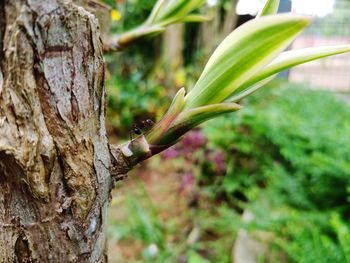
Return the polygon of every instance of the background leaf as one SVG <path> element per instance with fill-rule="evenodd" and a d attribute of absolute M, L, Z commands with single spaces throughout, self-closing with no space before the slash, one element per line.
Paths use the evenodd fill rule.
<path fill-rule="evenodd" d="M 257 18 L 268 15 L 272 15 L 277 13 L 280 1 L 278 0 L 266 0 L 266 2 L 262 10 L 258 13 Z"/>

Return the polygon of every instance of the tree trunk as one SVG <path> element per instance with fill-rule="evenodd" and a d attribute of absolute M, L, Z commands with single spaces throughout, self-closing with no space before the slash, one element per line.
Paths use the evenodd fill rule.
<path fill-rule="evenodd" d="M 222 15 L 222 9 L 223 7 L 218 4 L 209 9 L 210 16 L 214 18 L 209 21 L 201 23 L 201 41 L 200 45 L 202 50 L 204 50 L 204 56 L 209 57 L 213 52 L 221 41 L 234 30 L 237 24 L 238 16 L 236 12 L 236 8 L 238 0 L 230 0 L 225 6 L 225 11 Z"/>
<path fill-rule="evenodd" d="M 237 23 L 238 17 L 237 13 L 236 12 L 237 0 L 231 0 L 228 5 L 224 19 L 222 28 L 221 33 L 221 39 L 225 38 L 228 35 L 234 30 Z"/>
<path fill-rule="evenodd" d="M 167 82 L 173 84 L 175 83 L 174 87 L 178 90 L 179 86 L 178 88 L 175 78 L 174 80 L 174 73 L 182 67 L 183 63 L 183 59 L 184 37 L 184 24 L 175 24 L 168 27 L 165 31 L 163 37 L 163 58 L 165 69 L 166 74 L 165 75 Z"/>
<path fill-rule="evenodd" d="M 110 173 L 111 157 L 105 129 L 105 109 L 104 68 L 98 23 L 94 16 L 83 8 L 67 0 L 1 0 L 0 5 L 0 145 L 0 262 L 106 262 L 106 215 L 112 181 Z"/>

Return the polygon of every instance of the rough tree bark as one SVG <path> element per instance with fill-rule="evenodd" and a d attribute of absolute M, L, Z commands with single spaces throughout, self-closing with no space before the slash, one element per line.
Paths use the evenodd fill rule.
<path fill-rule="evenodd" d="M 104 63 L 97 19 L 82 7 L 68 0 L 1 0 L 0 5 L 0 198 L 0 262 L 106 262 L 106 214 L 109 201 L 110 190 L 115 176 L 121 176 L 130 168 L 118 154 L 118 148 L 112 153 L 106 136 L 105 120 Z"/>

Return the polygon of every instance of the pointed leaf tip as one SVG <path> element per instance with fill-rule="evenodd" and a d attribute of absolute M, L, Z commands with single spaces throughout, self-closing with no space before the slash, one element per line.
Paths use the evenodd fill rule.
<path fill-rule="evenodd" d="M 168 110 L 160 122 L 159 122 L 146 134 L 147 140 L 150 144 L 157 144 L 157 143 L 167 131 L 176 118 L 180 113 L 183 108 L 185 95 L 186 93 L 185 88 L 181 88 L 176 94 Z"/>
<path fill-rule="evenodd" d="M 319 47 L 315 47 L 296 50 L 286 51 L 282 53 L 268 65 L 263 69 L 243 84 L 236 90 L 230 96 L 235 96 L 245 90 L 251 87 L 265 79 L 278 73 L 289 68 L 302 64 L 315 60 L 343 53 L 350 52 L 350 43 L 345 45 L 327 46 Z"/>
<path fill-rule="evenodd" d="M 277 13 L 280 2 L 280 0 L 266 0 L 264 7 L 261 10 L 256 17 L 257 18 L 264 16 L 276 14 Z"/>

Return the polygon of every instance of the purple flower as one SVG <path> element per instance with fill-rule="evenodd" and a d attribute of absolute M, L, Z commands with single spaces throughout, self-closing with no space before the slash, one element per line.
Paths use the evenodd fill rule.
<path fill-rule="evenodd" d="M 182 184 L 186 186 L 187 185 L 191 185 L 195 182 L 195 178 L 191 172 L 187 172 L 183 175 L 182 180 Z"/>
<path fill-rule="evenodd" d="M 175 158 L 180 155 L 179 151 L 174 147 L 172 147 L 162 153 L 161 156 L 163 159 L 168 160 L 166 159 L 171 159 Z"/>
<path fill-rule="evenodd" d="M 190 191 L 195 184 L 195 178 L 192 172 L 185 172 L 183 176 L 182 177 L 181 183 L 179 188 L 179 192 L 181 195 L 181 193 Z"/>
<path fill-rule="evenodd" d="M 199 149 L 206 145 L 207 141 L 206 137 L 204 135 L 201 131 L 193 131 L 189 133 L 188 134 L 182 141 L 182 145 L 189 150 L 194 151 Z"/>
<path fill-rule="evenodd" d="M 221 174 L 225 173 L 226 169 L 225 160 L 224 154 L 220 151 L 216 151 L 213 160 L 215 167 L 216 171 L 217 171 Z"/>

